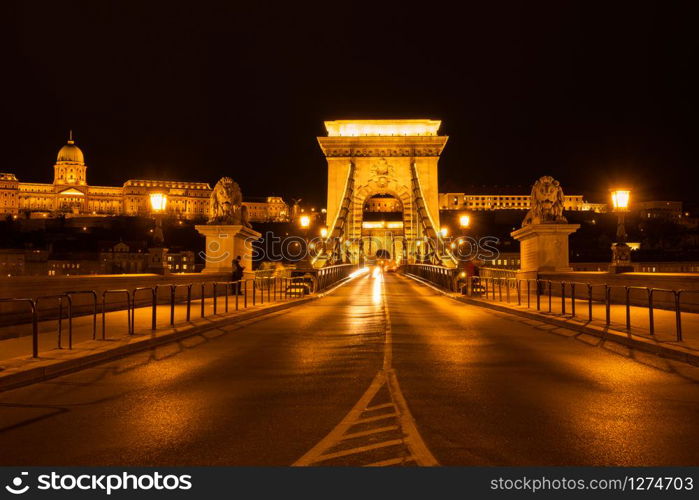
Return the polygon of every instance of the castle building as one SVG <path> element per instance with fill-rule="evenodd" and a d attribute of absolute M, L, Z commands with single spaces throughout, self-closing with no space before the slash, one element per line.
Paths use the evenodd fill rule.
<path fill-rule="evenodd" d="M 155 193 L 165 195 L 167 199 L 165 211 L 168 215 L 186 219 L 204 218 L 208 215 L 211 186 L 204 182 L 197 182 L 135 179 L 126 181 L 121 187 L 92 186 L 87 183 L 87 166 L 82 150 L 76 145 L 71 133 L 66 144 L 59 150 L 54 168 L 53 184 L 20 182 L 14 173 L 0 173 L 0 215 L 17 217 L 21 214 L 31 217 L 48 217 L 60 215 L 73 216 L 105 216 L 114 215 L 137 216 L 150 216 L 152 212 L 150 197 Z M 251 222 L 288 220 L 288 206 L 280 197 L 269 197 L 264 201 L 244 202 L 249 208 Z"/>

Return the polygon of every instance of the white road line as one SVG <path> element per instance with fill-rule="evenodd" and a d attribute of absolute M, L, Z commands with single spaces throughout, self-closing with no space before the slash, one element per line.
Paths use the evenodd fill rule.
<path fill-rule="evenodd" d="M 392 399 L 398 407 L 399 418 L 402 429 L 406 435 L 405 442 L 415 458 L 417 464 L 423 466 L 437 466 L 439 463 L 429 450 L 418 432 L 415 422 L 410 412 L 397 380 L 396 374 L 391 365 L 386 366 L 386 357 L 384 360 L 384 369 L 387 374 L 387 380 L 389 389 Z M 389 310 L 384 288 L 384 298 L 383 302 L 386 321 L 386 335 L 387 339 L 391 338 L 391 323 Z M 392 352 L 390 344 L 387 349 Z"/>
<path fill-rule="evenodd" d="M 353 425 L 360 424 L 368 423 L 381 420 L 388 418 L 391 418 L 398 417 L 398 413 L 389 413 L 391 414 L 386 414 L 378 416 L 363 418 L 359 419 L 354 422 L 353 421 Z"/>
<path fill-rule="evenodd" d="M 348 456 L 386 447 L 401 445 L 403 444 L 403 439 L 395 439 L 387 441 L 355 448 L 340 451 L 321 455 L 318 461 L 323 461 Z"/>
<path fill-rule="evenodd" d="M 378 391 L 385 383 L 385 376 L 383 372 L 379 372 L 374 379 L 367 390 L 355 405 L 334 429 L 324 438 L 310 450 L 295 462 L 292 466 L 308 466 L 317 461 L 324 451 L 331 448 L 341 441 L 342 437 L 350 427 L 354 425 L 366 407 L 375 396 Z"/>
<path fill-rule="evenodd" d="M 392 403 L 384 403 L 386 404 L 381 404 L 366 408 L 365 411 L 373 411 L 386 408 L 392 407 L 395 405 Z"/>
<path fill-rule="evenodd" d="M 410 461 L 414 461 L 416 459 L 410 455 L 406 457 L 396 458 L 376 462 L 369 464 L 363 466 L 366 467 L 383 467 L 395 465 L 399 465 Z"/>
<path fill-rule="evenodd" d="M 342 440 L 345 441 L 352 439 L 390 431 L 397 430 L 400 428 L 396 425 L 389 425 L 391 426 L 386 426 L 359 432 L 352 433 L 343 435 Z"/>

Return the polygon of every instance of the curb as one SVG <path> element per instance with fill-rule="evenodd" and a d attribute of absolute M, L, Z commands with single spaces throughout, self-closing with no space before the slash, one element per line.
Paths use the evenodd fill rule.
<path fill-rule="evenodd" d="M 141 340 L 109 349 L 87 354 L 77 358 L 57 361 L 48 365 L 35 367 L 6 374 L 0 373 L 0 392 L 6 391 L 64 375 L 105 362 L 121 358 L 134 353 L 151 349 L 158 346 L 200 334 L 213 329 L 277 312 L 313 301 L 326 295 L 327 292 L 310 297 L 306 297 L 254 311 L 244 312 L 231 317 L 218 319 L 207 324 L 197 325 L 178 331 L 167 333 L 160 336 Z"/>
<path fill-rule="evenodd" d="M 557 326 L 598 337 L 605 341 L 609 341 L 661 357 L 699 366 L 699 353 L 695 353 L 680 346 L 670 346 L 660 344 L 650 339 L 621 331 L 582 323 L 575 320 L 550 316 L 532 311 L 522 310 L 465 296 L 454 296 L 413 275 L 405 274 L 403 275 L 429 287 L 456 301 L 526 318 Z"/>

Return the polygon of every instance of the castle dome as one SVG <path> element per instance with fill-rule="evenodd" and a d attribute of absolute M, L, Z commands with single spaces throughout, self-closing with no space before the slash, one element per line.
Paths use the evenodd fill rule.
<path fill-rule="evenodd" d="M 59 150 L 57 157 L 57 162 L 64 162 L 84 164 L 84 156 L 82 150 L 77 146 L 75 144 L 72 137 L 72 131 L 71 131 L 68 142 Z"/>

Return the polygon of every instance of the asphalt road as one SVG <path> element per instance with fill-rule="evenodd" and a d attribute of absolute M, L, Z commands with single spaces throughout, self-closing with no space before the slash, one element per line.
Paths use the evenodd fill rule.
<path fill-rule="evenodd" d="M 5 465 L 413 465 L 696 465 L 699 461 L 699 369 L 632 352 L 621 347 L 597 346 L 598 340 L 539 323 L 456 302 L 404 277 L 365 274 L 321 299 L 291 309 L 38 384 L 0 394 L 0 464 Z"/>

